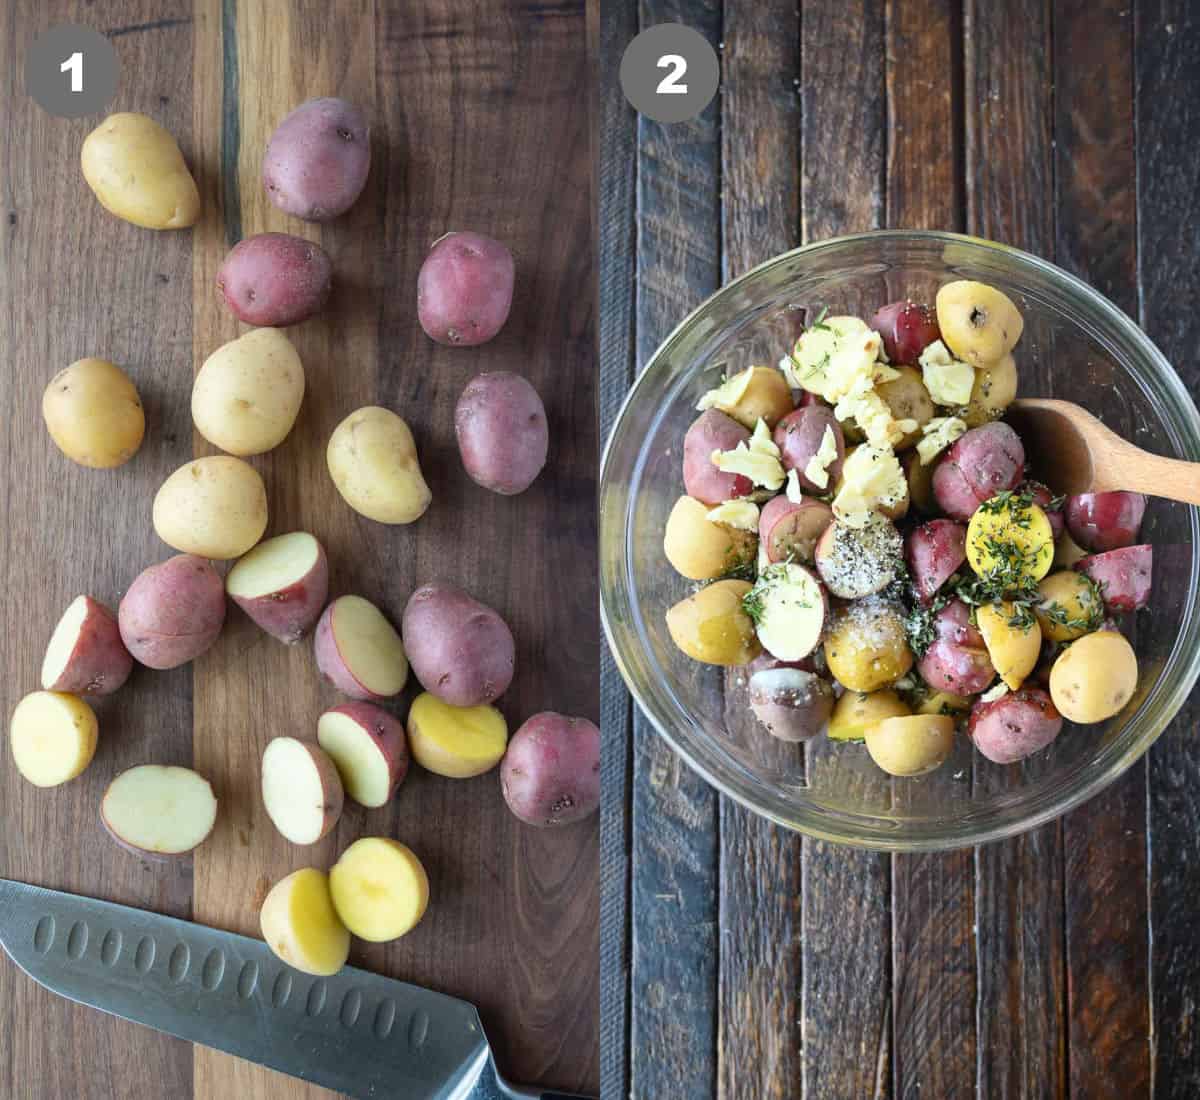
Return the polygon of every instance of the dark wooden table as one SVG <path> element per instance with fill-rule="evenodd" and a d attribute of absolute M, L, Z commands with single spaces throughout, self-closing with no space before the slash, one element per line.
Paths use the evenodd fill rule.
<path fill-rule="evenodd" d="M 598 624 L 595 590 L 595 295 L 586 24 L 583 0 L 337 0 L 119 0 L 22 0 L 0 5 L 5 62 L 0 80 L 0 427 L 5 465 L 0 503 L 0 572 L 6 585 L 0 651 L 0 715 L 36 686 L 42 651 L 59 613 L 84 590 L 112 605 L 140 569 L 171 554 L 150 528 L 150 501 L 165 475 L 208 446 L 193 433 L 188 403 L 193 369 L 239 330 L 214 291 L 215 268 L 240 236 L 280 229 L 320 240 L 333 259 L 337 289 L 322 315 L 289 331 L 306 365 L 308 389 L 299 423 L 281 448 L 254 461 L 268 484 L 272 533 L 309 528 L 328 546 L 334 593 L 361 592 L 398 618 L 409 593 L 426 580 L 456 581 L 508 616 L 518 640 L 518 678 L 502 703 L 512 726 L 542 708 L 598 716 Z M 552 834 L 521 826 L 502 805 L 497 774 L 456 782 L 413 771 L 395 802 L 379 811 L 348 807 L 335 833 L 311 850 L 288 846 L 266 820 L 256 788 L 261 749 L 274 734 L 314 735 L 317 715 L 338 697 L 319 682 L 309 647 L 283 648 L 231 608 L 220 644 L 192 665 L 166 674 L 137 670 L 128 686 L 100 706 L 101 748 L 86 775 L 61 789 L 37 790 L 20 780 L 6 751 L 0 771 L 0 874 L 257 934 L 259 905 L 270 884 L 300 865 L 326 866 L 359 834 L 400 836 L 431 870 L 431 907 L 420 927 L 394 945 L 355 945 L 351 962 L 467 998 L 479 1005 L 505 1072 L 516 1080 L 595 1092 L 598 1084 L 598 832 L 595 821 Z M 321 1093 L 294 1080 L 70 1004 L 39 989 L 5 959 L 0 964 L 0 1097 L 39 1100 L 313 1097 Z M 111 109 L 147 112 L 176 134 L 201 186 L 204 217 L 192 231 L 153 233 L 121 222 L 101 210 L 79 173 L 80 142 L 99 119 L 54 120 L 23 94 L 24 51 L 37 32 L 68 21 L 106 30 L 120 54 L 122 81 Z M 373 161 L 366 191 L 347 216 L 322 227 L 290 220 L 266 202 L 258 173 L 265 141 L 285 112 L 307 97 L 340 94 L 363 107 L 373 130 Z M 449 228 L 474 228 L 506 240 L 517 257 L 517 297 L 506 330 L 484 349 L 440 349 L 424 336 L 415 317 L 415 277 L 428 244 Z M 551 426 L 552 461 L 530 491 L 512 500 L 487 493 L 466 478 L 453 443 L 452 408 L 469 376 L 484 369 L 523 372 L 542 392 Z M 110 843 L 98 824 L 99 797 L 115 773 L 142 761 L 193 765 L 212 779 L 222 807 L 217 831 L 193 858 L 165 866 L 145 864 Z M 331 429 L 357 406 L 380 403 L 411 422 L 435 503 L 415 526 L 387 528 L 353 514 L 333 489 L 323 457 Z M 135 461 L 110 473 L 75 468 L 53 448 L 40 419 L 41 390 L 53 373 L 85 354 L 108 357 L 130 370 L 148 409 L 148 437 Z"/>
<path fill-rule="evenodd" d="M 945 854 L 890 857 L 830 846 L 772 827 L 716 794 L 678 761 L 633 708 L 608 664 L 602 689 L 608 768 L 602 836 L 603 1076 L 606 1096 L 700 1100 L 1049 1097 L 1195 1100 L 1200 1091 L 1200 702 L 1195 697 L 1151 752 L 1106 792 L 1064 819 L 1010 842 Z M 668 330 L 721 283 L 799 242 L 882 226 L 951 228 L 1018 245 L 1075 271 L 1139 320 L 1196 392 L 1200 389 L 1200 6 L 1189 0 L 785 0 L 609 0 L 605 3 L 601 276 L 602 431 L 606 431 L 623 392 Z M 684 21 L 722 49 L 722 94 L 696 122 L 667 126 L 637 118 L 621 99 L 614 73 L 623 47 L 641 26 Z"/>

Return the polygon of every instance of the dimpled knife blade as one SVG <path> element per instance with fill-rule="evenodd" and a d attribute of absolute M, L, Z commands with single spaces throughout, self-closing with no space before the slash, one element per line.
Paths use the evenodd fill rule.
<path fill-rule="evenodd" d="M 516 1088 L 499 1079 L 476 1008 L 465 1001 L 347 966 L 333 978 L 316 978 L 285 966 L 261 941 L 129 907 L 0 879 L 0 942 L 14 961 L 41 985 L 65 997 L 190 1041 L 213 1047 L 355 1097 L 415 1100 L 504 1100 L 558 1095 Z"/>

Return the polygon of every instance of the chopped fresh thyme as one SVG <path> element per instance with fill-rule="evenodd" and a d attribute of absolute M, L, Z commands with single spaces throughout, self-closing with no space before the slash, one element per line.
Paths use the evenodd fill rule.
<path fill-rule="evenodd" d="M 830 330 L 830 326 L 825 324 L 825 319 L 828 313 L 828 307 L 823 305 L 816 318 L 809 327 L 810 330 Z"/>
<path fill-rule="evenodd" d="M 979 505 L 979 510 L 985 514 L 998 515 L 1006 511 L 1017 512 L 1027 512 L 1030 506 L 1035 503 L 1033 494 L 1026 490 L 1019 492 L 1012 490 L 1006 490 L 998 493 Z M 1026 523 L 1017 525 L 1028 527 L 1028 517 Z"/>
<path fill-rule="evenodd" d="M 761 620 L 765 607 L 765 595 L 760 580 L 751 590 L 746 593 L 742 600 L 742 607 L 747 616 L 757 625 Z"/>
<path fill-rule="evenodd" d="M 951 602 L 951 596 L 939 593 L 928 607 L 916 603 L 905 619 L 905 629 L 908 636 L 910 647 L 918 659 L 924 656 L 936 637 L 935 620 L 938 613 Z"/>

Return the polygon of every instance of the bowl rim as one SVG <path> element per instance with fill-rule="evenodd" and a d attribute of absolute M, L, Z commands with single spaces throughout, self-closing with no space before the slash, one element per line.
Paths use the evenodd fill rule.
<path fill-rule="evenodd" d="M 718 792 L 772 822 L 816 839 L 862 849 L 897 852 L 954 850 L 1015 837 L 1061 817 L 1107 788 L 1145 754 L 1178 714 L 1200 678 L 1200 646 L 1171 692 L 1160 701 L 1157 712 L 1125 749 L 1079 788 L 1017 822 L 1000 822 L 959 836 L 859 834 L 848 829 L 822 827 L 823 814 L 799 812 L 793 819 L 755 802 L 736 782 L 720 779 L 653 714 L 634 683 L 616 641 L 609 611 L 610 593 L 600 584 L 600 615 L 606 643 L 627 690 L 652 728 L 693 771 Z M 1018 248 L 976 236 L 938 230 L 880 229 L 813 241 L 774 256 L 753 267 L 705 297 L 663 339 L 632 382 L 613 419 L 601 454 L 598 505 L 600 527 L 605 525 L 604 493 L 614 444 L 622 424 L 655 367 L 696 320 L 718 300 L 734 294 L 742 286 L 774 268 L 827 249 L 885 239 L 967 245 L 1014 258 L 1083 297 L 1110 320 L 1157 367 L 1157 380 L 1168 392 L 1194 437 L 1200 440 L 1200 413 L 1174 367 L 1137 323 L 1099 291 L 1056 264 Z M 1198 627 L 1197 581 L 1200 571 L 1200 508 L 1184 505 L 1191 513 L 1192 565 L 1188 604 L 1166 665 L 1177 659 L 1184 638 Z M 1200 462 L 1200 450 L 1191 457 Z"/>

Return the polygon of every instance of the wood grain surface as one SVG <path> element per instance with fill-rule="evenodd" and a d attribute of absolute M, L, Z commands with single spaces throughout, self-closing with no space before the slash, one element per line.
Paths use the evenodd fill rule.
<path fill-rule="evenodd" d="M 1194 906 L 1200 883 L 1200 756 L 1194 740 L 1200 705 L 1193 699 L 1141 765 L 1067 818 L 1012 841 L 937 856 L 870 856 L 804 839 L 797 868 L 795 838 L 750 817 L 697 784 L 636 715 L 627 718 L 614 670 L 605 686 L 614 720 L 632 723 L 637 746 L 620 789 L 606 790 L 606 812 L 616 818 L 632 796 L 627 874 L 614 884 L 609 913 L 623 900 L 633 948 L 601 981 L 629 989 L 623 1047 L 613 1054 L 615 1096 L 755 1100 L 759 1097 L 1098 1098 L 1194 1098 L 1200 1091 L 1200 924 Z M 721 53 L 720 114 L 666 128 L 610 105 L 620 125 L 602 133 L 602 151 L 638 136 L 636 163 L 615 162 L 636 180 L 636 204 L 611 195 L 600 247 L 616 262 L 628 256 L 604 240 L 636 238 L 636 296 L 629 341 L 602 340 L 602 408 L 612 409 L 667 330 L 710 291 L 714 267 L 724 280 L 794 243 L 880 225 L 961 229 L 1028 248 L 1078 273 L 1142 323 L 1198 396 L 1196 295 L 1200 290 L 1195 143 L 1200 137 L 1200 9 L 1184 0 L 1083 3 L 1072 0 L 899 0 L 661 3 L 607 1 L 605 18 L 619 23 L 606 45 L 618 58 L 635 26 L 676 20 L 697 28 Z M 808 767 L 832 766 L 816 752 Z"/>
<path fill-rule="evenodd" d="M 253 461 L 267 481 L 272 533 L 311 529 L 329 549 L 332 593 L 362 593 L 398 620 L 410 591 L 429 580 L 456 583 L 505 614 L 518 640 L 518 677 L 501 703 L 511 727 L 544 708 L 598 717 L 599 636 L 595 580 L 595 253 L 584 3 L 532 0 L 480 5 L 455 0 L 318 2 L 72 3 L 6 5 L 0 23 L 10 62 L 6 67 L 0 324 L 10 376 L 1 394 L 8 461 L 0 550 L 8 591 L 23 593 L 22 629 L 5 632 L 0 711 L 34 688 L 44 642 L 61 609 L 81 590 L 112 604 L 143 566 L 169 555 L 148 523 L 153 492 L 171 469 L 212 448 L 192 432 L 187 402 L 192 374 L 214 349 L 245 330 L 225 310 L 212 285 L 222 257 L 241 236 L 277 229 L 319 241 L 334 261 L 336 290 L 322 315 L 288 331 L 305 363 L 308 389 L 299 423 L 280 449 Z M 349 806 L 334 834 L 309 850 L 288 846 L 265 819 L 257 789 L 259 755 L 273 735 L 312 736 L 318 714 L 338 699 L 318 678 L 309 646 L 278 646 L 232 608 L 220 643 L 192 666 L 166 674 L 138 671 L 128 687 L 100 708 L 101 750 L 84 778 L 57 791 L 35 791 L 3 768 L 2 874 L 152 908 L 253 935 L 268 886 L 297 866 L 326 866 L 358 835 L 397 836 L 419 853 L 431 873 L 431 909 L 416 930 L 394 945 L 355 945 L 351 962 L 476 1002 L 505 1074 L 516 1080 L 590 1092 L 598 1090 L 598 838 L 595 821 L 553 832 L 524 828 L 505 810 L 496 774 L 455 782 L 413 770 L 396 800 L 380 811 Z M 114 108 L 147 112 L 176 134 L 200 186 L 205 213 L 194 231 L 151 234 L 101 211 L 77 172 L 79 143 L 99 119 L 52 120 L 23 95 L 20 58 L 35 33 L 65 21 L 113 30 L 123 74 Z M 68 1005 L 4 966 L 0 991 L 18 1023 L 0 1038 L 4 1096 L 253 1097 L 330 1095 L 278 1074 Z M 265 140 L 291 106 L 316 95 L 341 95 L 361 105 L 372 124 L 372 166 L 365 193 L 345 217 L 321 227 L 289 219 L 266 201 L 259 177 Z M 518 260 L 514 312 L 500 337 L 482 349 L 441 349 L 422 334 L 415 317 L 415 277 L 429 243 L 451 228 L 473 228 L 507 241 Z M 141 761 L 189 763 L 212 779 L 222 807 L 217 831 L 193 859 L 164 868 L 141 863 L 108 843 L 96 825 L 98 797 L 114 773 Z M 472 484 L 460 466 L 452 429 L 454 402 L 472 374 L 501 368 L 526 374 L 542 393 L 551 426 L 551 463 L 525 495 L 502 499 Z M 148 441 L 132 464 L 108 474 L 74 468 L 54 450 L 39 419 L 40 390 L 53 372 L 86 353 L 107 356 L 129 368 L 148 406 Z M 411 424 L 435 504 L 415 526 L 388 528 L 360 518 L 341 501 L 325 471 L 324 444 L 342 417 L 367 403 L 392 407 Z"/>

